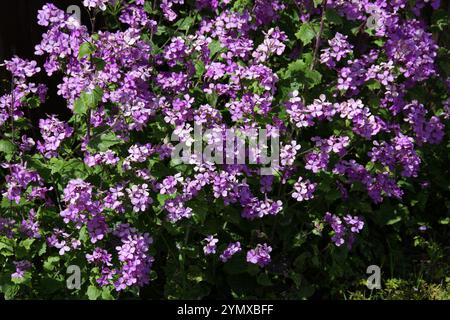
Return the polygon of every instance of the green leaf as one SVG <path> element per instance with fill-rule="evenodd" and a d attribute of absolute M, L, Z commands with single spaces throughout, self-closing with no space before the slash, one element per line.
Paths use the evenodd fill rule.
<path fill-rule="evenodd" d="M 47 258 L 47 259 L 44 263 L 44 269 L 48 271 L 54 271 L 56 267 L 58 263 L 59 265 L 60 257 L 58 256 L 51 256 Z"/>
<path fill-rule="evenodd" d="M 39 285 L 42 290 L 42 292 L 44 292 L 47 294 L 49 294 L 66 289 L 66 285 L 65 281 L 62 281 L 65 279 L 58 278 L 54 279 L 47 276 L 42 277 L 44 278 L 39 279 Z"/>
<path fill-rule="evenodd" d="M 108 287 L 103 287 L 102 293 L 101 296 L 103 300 L 113 300 L 115 299 L 113 295 L 111 293 L 111 289 L 107 288 Z"/>
<path fill-rule="evenodd" d="M 336 10 L 331 9 L 327 9 L 326 12 L 326 20 L 337 25 L 341 25 L 343 24 L 343 20 Z"/>
<path fill-rule="evenodd" d="M 84 226 L 80 229 L 79 236 L 79 240 L 83 242 L 84 243 L 85 243 L 90 239 L 87 228 L 88 227 Z"/>
<path fill-rule="evenodd" d="M 41 256 L 46 253 L 47 249 L 47 246 L 45 242 L 44 242 L 38 252 L 38 256 Z"/>
<path fill-rule="evenodd" d="M 26 160 L 30 168 L 31 168 L 37 171 L 43 179 L 49 181 L 47 180 L 51 179 L 51 171 L 47 166 L 45 162 L 47 162 L 46 161 L 41 154 L 36 154 L 31 157 L 27 157 Z"/>
<path fill-rule="evenodd" d="M 188 16 L 183 19 L 181 19 L 174 24 L 180 30 L 184 31 L 189 29 L 191 25 L 195 22 L 193 17 Z"/>
<path fill-rule="evenodd" d="M 298 291 L 298 297 L 301 299 L 306 299 L 310 297 L 314 294 L 315 290 L 314 287 L 313 287 L 309 285 L 304 285 L 306 286 L 301 286 L 299 290 Z"/>
<path fill-rule="evenodd" d="M 242 11 L 249 7 L 251 4 L 252 6 L 252 1 L 250 0 L 237 0 L 235 1 L 234 1 L 232 9 L 234 10 L 232 11 L 237 11 L 242 13 Z"/>
<path fill-rule="evenodd" d="M 197 62 L 196 60 L 195 66 L 196 72 L 196 76 L 197 78 L 201 78 L 203 75 L 205 71 L 205 67 L 204 63 L 200 60 L 198 60 Z"/>
<path fill-rule="evenodd" d="M 13 143 L 8 140 L 0 140 L 0 153 L 6 154 L 5 155 L 6 160 L 10 161 L 11 160 L 16 149 L 16 147 Z"/>
<path fill-rule="evenodd" d="M 75 159 L 65 160 L 57 158 L 52 158 L 49 163 L 50 163 L 51 174 L 59 173 L 63 178 L 67 179 L 71 177 L 80 178 L 86 178 L 89 172 L 85 169 L 85 165 L 83 161 L 79 159 Z"/>
<path fill-rule="evenodd" d="M 33 109 L 37 108 L 41 105 L 41 101 L 39 97 L 37 96 L 32 96 L 28 98 L 27 97 L 26 102 L 27 106 L 31 109 Z"/>
<path fill-rule="evenodd" d="M 101 101 L 103 94 L 103 90 L 99 87 L 98 86 L 91 92 L 82 92 L 77 100 L 75 100 L 74 105 L 74 110 L 73 110 L 75 114 L 86 114 L 89 108 L 95 108 Z"/>
<path fill-rule="evenodd" d="M 148 1 L 145 1 L 144 6 L 144 11 L 149 14 L 155 14 L 156 12 L 153 8 L 152 3 Z"/>
<path fill-rule="evenodd" d="M 18 284 L 22 284 L 30 282 L 31 278 L 31 273 L 29 272 L 25 272 L 24 276 L 19 278 L 12 277 L 11 280 L 13 283 Z"/>
<path fill-rule="evenodd" d="M 80 60 L 85 57 L 85 56 L 90 55 L 95 52 L 95 47 L 92 43 L 86 42 L 84 42 L 80 47 L 79 49 L 78 58 Z"/>
<path fill-rule="evenodd" d="M 374 43 L 379 47 L 383 47 L 385 44 L 385 40 L 381 39 L 378 39 L 374 40 Z"/>
<path fill-rule="evenodd" d="M 435 11 L 434 10 L 432 17 L 432 28 L 436 30 L 437 31 L 443 31 L 450 26 L 450 16 L 449 12 L 445 10 L 440 9 Z"/>
<path fill-rule="evenodd" d="M 368 86 L 369 90 L 373 91 L 377 90 L 381 88 L 381 86 L 380 82 L 377 81 L 372 79 L 373 80 L 370 80 L 367 84 L 367 88 Z"/>
<path fill-rule="evenodd" d="M 287 67 L 287 68 L 282 76 L 282 79 L 288 79 L 297 74 L 302 72 L 302 73 L 307 69 L 307 65 L 306 64 L 302 59 L 298 59 L 298 60 L 291 62 Z"/>
<path fill-rule="evenodd" d="M 394 218 L 387 221 L 386 224 L 387 225 L 392 225 L 397 223 L 401 221 L 402 220 L 401 216 L 398 216 Z"/>
<path fill-rule="evenodd" d="M 88 107 L 80 97 L 79 99 L 75 100 L 74 104 L 74 108 L 73 110 L 75 114 L 84 114 L 87 112 L 88 108 Z"/>
<path fill-rule="evenodd" d="M 303 23 L 305 24 L 302 24 L 299 30 L 295 35 L 297 38 L 298 39 L 302 41 L 303 45 L 307 45 L 307 44 L 311 43 L 312 39 L 316 36 L 316 32 L 315 31 L 311 25 L 307 23 Z"/>
<path fill-rule="evenodd" d="M 31 250 L 31 247 L 35 240 L 36 239 L 26 239 L 21 241 L 16 249 L 15 253 L 16 259 L 23 259 L 27 258 L 34 257 L 36 253 L 34 250 Z"/>
<path fill-rule="evenodd" d="M 304 87 L 311 88 L 317 85 L 322 81 L 322 77 L 321 73 L 316 70 L 310 70 L 310 66 L 312 62 L 312 57 L 309 55 L 303 55 L 303 57 L 292 62 L 280 73 L 280 78 L 287 81 L 290 85 L 292 89 L 297 89 L 299 86 Z"/>
<path fill-rule="evenodd" d="M 30 250 L 31 246 L 35 241 L 35 239 L 33 238 L 27 238 L 29 239 L 22 240 L 19 245 L 20 246 L 27 250 Z"/>
<path fill-rule="evenodd" d="M 7 237 L 3 237 L 1 238 L 0 239 L 0 255 L 5 256 L 9 256 L 14 255 L 14 248 L 15 242 L 13 239 L 5 238 Z"/>
<path fill-rule="evenodd" d="M 217 103 L 218 99 L 218 95 L 217 94 L 213 92 L 212 94 L 207 94 L 206 97 L 207 101 L 210 106 L 215 107 Z"/>
<path fill-rule="evenodd" d="M 5 291 L 5 300 L 10 300 L 14 299 L 19 292 L 20 290 L 20 286 L 18 285 L 9 285 Z"/>
<path fill-rule="evenodd" d="M 107 63 L 103 60 L 99 58 L 94 58 L 96 57 L 92 58 L 92 61 L 95 66 L 96 66 L 96 70 L 101 71 L 105 68 L 106 64 Z"/>
<path fill-rule="evenodd" d="M 314 6 L 315 7 L 317 7 L 322 4 L 323 0 L 313 0 Z"/>
<path fill-rule="evenodd" d="M 202 269 L 197 266 L 190 266 L 188 271 L 187 274 L 187 279 L 196 283 L 199 283 L 205 280 L 204 277 L 204 275 Z"/>
<path fill-rule="evenodd" d="M 102 294 L 102 290 L 101 290 L 96 287 L 92 285 L 90 286 L 89 286 L 86 293 L 90 301 L 91 300 L 97 300 Z"/>
<path fill-rule="evenodd" d="M 93 137 L 90 141 L 88 145 L 88 147 L 94 151 L 97 151 L 104 152 L 108 150 L 113 146 L 118 144 L 122 142 L 123 140 L 118 138 L 114 133 L 110 132 L 106 133 L 104 133 L 100 135 Z"/>
<path fill-rule="evenodd" d="M 307 78 L 308 82 L 308 88 L 312 88 L 320 83 L 322 79 L 322 77 L 321 73 L 315 70 L 311 70 L 307 69 L 305 72 L 305 77 Z"/>
<path fill-rule="evenodd" d="M 171 196 L 166 194 L 162 194 L 158 193 L 157 196 L 158 204 L 159 202 L 160 206 L 164 206 L 164 205 L 166 201 L 166 200 L 171 198 Z"/>
<path fill-rule="evenodd" d="M 222 47 L 220 41 L 216 40 L 213 40 L 209 45 L 210 55 L 211 59 L 217 53 L 222 50 Z"/>

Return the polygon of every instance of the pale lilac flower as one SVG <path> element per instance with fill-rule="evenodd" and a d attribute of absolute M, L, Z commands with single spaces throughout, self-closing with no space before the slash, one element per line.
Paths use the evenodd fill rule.
<path fill-rule="evenodd" d="M 204 254 L 206 255 L 215 254 L 217 246 L 216 245 L 219 240 L 212 235 L 209 235 L 203 240 L 206 241 L 206 245 L 203 248 Z"/>
<path fill-rule="evenodd" d="M 271 252 L 272 251 L 272 247 L 268 246 L 265 242 L 264 244 L 258 244 L 255 249 L 252 249 L 247 252 L 247 257 L 246 255 L 247 262 L 254 264 L 258 264 L 260 267 L 264 267 L 268 265 L 271 261 L 270 251 Z"/>
<path fill-rule="evenodd" d="M 235 254 L 241 251 L 241 246 L 240 242 L 236 242 L 234 243 L 230 243 L 223 253 L 221 254 L 219 258 L 222 262 L 226 262 Z"/>

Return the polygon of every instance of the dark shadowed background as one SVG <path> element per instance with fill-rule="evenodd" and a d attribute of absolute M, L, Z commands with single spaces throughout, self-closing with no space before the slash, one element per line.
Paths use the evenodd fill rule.
<path fill-rule="evenodd" d="M 36 60 L 41 67 L 41 72 L 33 78 L 33 81 L 39 83 L 45 83 L 49 89 L 47 102 L 33 115 L 33 122 L 49 113 L 59 115 L 61 119 L 67 119 L 70 115 L 70 111 L 67 109 L 65 100 L 56 94 L 57 90 L 56 86 L 61 82 L 61 75 L 56 75 L 48 77 L 42 67 L 45 61 L 44 57 L 34 55 L 35 47 L 41 40 L 43 34 L 47 28 L 37 25 L 37 12 L 45 4 L 49 2 L 54 3 L 57 7 L 66 11 L 70 5 L 78 5 L 81 9 L 82 21 L 86 26 L 90 26 L 88 15 L 82 5 L 82 0 L 7 0 L 1 2 L 0 17 L 0 64 L 6 59 L 10 59 L 13 55 L 17 55 L 22 58 L 31 59 Z M 0 79 L 9 79 L 9 75 L 3 66 L 0 70 Z M 2 82 L 2 86 L 5 86 L 5 82 Z"/>

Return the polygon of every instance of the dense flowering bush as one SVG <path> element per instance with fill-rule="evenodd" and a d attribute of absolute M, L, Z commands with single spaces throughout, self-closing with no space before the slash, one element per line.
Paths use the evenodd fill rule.
<path fill-rule="evenodd" d="M 449 81 L 448 18 L 444 1 L 370 0 L 189 0 L 133 1 L 83 0 L 92 24 L 87 27 L 53 3 L 46 4 L 38 13 L 37 23 L 46 29 L 34 53 L 46 61 L 42 65 L 13 56 L 2 65 L 11 73 L 0 99 L 1 143 L 0 290 L 6 298 L 110 298 L 127 297 L 162 298 L 283 298 L 340 297 L 364 279 L 367 265 L 380 265 L 388 276 L 407 274 L 428 258 L 441 265 L 426 275 L 437 280 L 447 268 L 445 247 L 450 210 L 448 120 L 450 116 Z M 244 135 L 263 128 L 272 141 L 280 141 L 279 158 L 269 175 L 263 173 L 262 148 L 256 148 L 255 163 L 242 164 L 234 158 L 224 163 L 224 155 L 215 155 L 214 162 L 192 153 L 182 162 L 174 156 L 177 145 L 208 147 L 231 127 Z M 44 115 L 37 125 L 30 117 L 46 100 L 47 86 L 33 81 L 37 73 L 62 76 L 56 92 L 68 102 L 54 107 L 55 114 Z M 81 269 L 81 286 L 70 291 L 66 286 L 66 267 L 74 265 Z M 192 137 L 198 124 L 209 131 L 200 142 Z M 71 119 L 62 119 L 57 110 L 70 108 Z"/>

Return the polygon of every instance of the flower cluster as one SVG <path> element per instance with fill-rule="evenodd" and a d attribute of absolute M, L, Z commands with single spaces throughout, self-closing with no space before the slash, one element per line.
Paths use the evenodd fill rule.
<path fill-rule="evenodd" d="M 6 163 L 2 164 L 3 168 L 9 169 L 9 174 L 5 177 L 6 185 L 6 190 L 3 194 L 8 200 L 13 201 L 17 204 L 19 204 L 24 191 L 29 190 L 29 186 L 33 183 L 38 185 L 36 186 L 32 186 L 30 191 L 27 197 L 32 199 L 38 197 L 45 198 L 45 192 L 48 190 L 44 187 L 41 187 L 43 182 L 41 177 L 36 171 L 27 169 L 27 163 L 21 164 L 10 164 Z"/>
<path fill-rule="evenodd" d="M 116 274 L 117 274 L 117 280 L 113 282 L 117 291 L 123 290 L 133 285 L 142 286 L 150 282 L 148 277 L 154 258 L 148 254 L 149 247 L 153 241 L 148 233 L 141 234 L 136 232 L 133 228 L 128 228 L 128 226 L 121 226 L 114 232 L 121 239 L 121 246 L 116 246 L 117 253 L 122 266 L 119 270 L 110 272 Z M 102 270 L 102 273 L 107 270 Z"/>
<path fill-rule="evenodd" d="M 97 8 L 103 11 L 106 10 L 106 7 L 110 0 L 83 0 L 83 5 L 88 8 L 90 9 L 93 8 Z"/>
<path fill-rule="evenodd" d="M 47 243 L 49 247 L 53 247 L 59 250 L 58 251 L 59 255 L 63 256 L 68 252 L 74 250 L 80 249 L 81 244 L 80 240 L 74 238 L 63 229 L 54 228 L 51 233 L 51 234 L 47 239 Z"/>
<path fill-rule="evenodd" d="M 338 216 L 327 212 L 324 217 L 324 222 L 328 224 L 332 228 L 333 232 L 332 240 L 336 246 L 340 246 L 346 242 L 349 248 L 351 248 L 355 240 L 355 234 L 360 232 L 364 226 L 364 221 L 359 217 L 355 216 L 347 215 L 342 219 Z"/>
<path fill-rule="evenodd" d="M 216 249 L 217 247 L 216 245 L 219 240 L 212 235 L 209 235 L 203 240 L 206 241 L 206 245 L 203 248 L 204 254 L 207 255 L 213 254 L 216 253 Z"/>
<path fill-rule="evenodd" d="M 348 55 L 352 53 L 353 46 L 347 41 L 347 36 L 341 34 L 341 33 L 337 32 L 333 39 L 329 40 L 328 43 L 330 47 L 322 50 L 321 58 L 321 63 L 326 64 L 330 68 L 334 68 L 339 61 L 344 58 Z"/>
<path fill-rule="evenodd" d="M 221 261 L 225 263 L 226 262 L 235 254 L 241 251 L 242 250 L 240 242 L 236 242 L 234 243 L 230 243 L 228 246 L 219 257 Z"/>
<path fill-rule="evenodd" d="M 265 267 L 266 266 L 270 263 L 271 259 L 270 252 L 272 251 L 272 247 L 268 246 L 266 243 L 262 245 L 258 244 L 255 249 L 252 249 L 247 252 L 247 257 L 246 255 L 247 262 L 255 264 L 257 264 L 261 267 Z"/>
<path fill-rule="evenodd" d="M 67 139 L 73 134 L 73 130 L 70 126 L 63 122 L 59 120 L 54 116 L 47 119 L 41 119 L 39 123 L 39 127 L 41 131 L 41 134 L 44 140 L 42 144 L 39 140 L 37 144 L 37 149 L 47 158 L 55 157 L 58 155 L 57 151 L 61 144 L 63 140 Z"/>
<path fill-rule="evenodd" d="M 308 179 L 304 180 L 303 179 L 302 177 L 299 177 L 297 181 L 294 185 L 294 192 L 292 193 L 292 197 L 298 201 L 302 201 L 309 200 L 314 198 L 314 192 L 316 188 L 317 184 L 315 183 L 311 183 Z"/>
<path fill-rule="evenodd" d="M 16 271 L 10 276 L 13 278 L 23 278 L 25 274 L 25 272 L 29 270 L 32 266 L 31 262 L 26 260 L 22 260 L 20 261 L 14 261 L 15 267 L 16 267 Z"/>
<path fill-rule="evenodd" d="M 444 141 L 450 112 L 448 94 L 450 80 L 438 61 L 445 52 L 438 47 L 438 40 L 421 16 L 422 8 L 439 8 L 439 1 L 409 1 L 329 0 L 322 3 L 302 1 L 163 0 L 155 3 L 142 0 L 127 1 L 83 0 L 92 22 L 90 29 L 53 4 L 47 4 L 38 12 L 37 23 L 46 29 L 34 53 L 45 61 L 42 68 L 48 76 L 61 75 L 56 93 L 67 102 L 70 120 L 56 114 L 39 119 L 40 139 L 28 111 L 45 103 L 46 87 L 31 80 L 41 69 L 36 62 L 13 57 L 2 64 L 11 75 L 10 86 L 0 97 L 0 152 L 2 169 L 0 236 L 39 243 L 43 254 L 69 260 L 77 249 L 77 257 L 84 257 L 92 283 L 106 290 L 122 291 L 148 285 L 154 258 L 204 261 L 210 255 L 225 263 L 231 260 L 265 267 L 281 258 L 286 243 L 294 242 L 281 228 L 300 230 L 310 228 L 311 208 L 322 215 L 329 208 L 352 207 L 344 217 L 327 212 L 318 224 L 331 226 L 333 244 L 351 248 L 357 236 L 372 219 L 366 219 L 362 207 L 350 203 L 354 198 L 374 209 L 389 197 L 389 205 L 401 200 L 412 182 L 425 189 L 430 183 L 421 173 L 435 147 Z M 12 278 L 23 278 L 33 263 L 20 256 L 5 261 L 5 270 L 17 269 Z M 254 133 L 262 129 L 275 148 L 264 147 Z M 230 145 L 229 128 L 236 133 L 226 154 L 212 147 Z M 273 161 L 269 175 L 263 175 L 269 155 Z M 182 162 L 176 154 L 183 145 Z M 227 239 L 228 245 L 219 245 L 219 239 Z M 201 137 L 196 136 L 198 126 L 202 127 Z M 98 29 L 94 21 L 107 24 Z M 308 214 L 297 215 L 295 207 Z M 247 258 L 239 261 L 243 250 Z M 345 22 L 356 28 L 342 27 Z"/>

